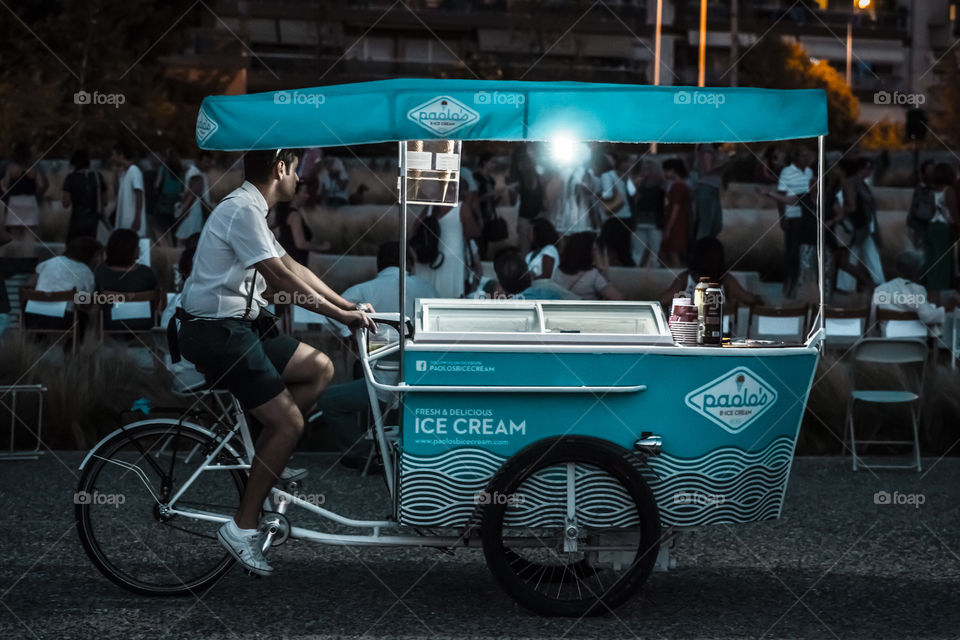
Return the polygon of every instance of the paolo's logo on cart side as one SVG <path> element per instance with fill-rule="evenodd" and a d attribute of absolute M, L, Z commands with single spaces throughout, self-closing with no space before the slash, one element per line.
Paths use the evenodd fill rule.
<path fill-rule="evenodd" d="M 688 394 L 685 398 L 686 405 L 731 433 L 738 433 L 746 428 L 773 406 L 777 398 L 777 391 L 759 376 L 746 367 L 737 367 Z"/>
<path fill-rule="evenodd" d="M 439 135 L 447 135 L 479 120 L 479 114 L 462 103 L 448 96 L 439 96 L 409 111 L 408 118 L 419 125 L 430 131 Z"/>

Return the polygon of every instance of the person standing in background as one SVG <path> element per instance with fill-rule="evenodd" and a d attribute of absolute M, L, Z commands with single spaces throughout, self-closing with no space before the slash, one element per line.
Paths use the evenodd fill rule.
<path fill-rule="evenodd" d="M 688 233 L 691 215 L 691 191 L 686 182 L 687 170 L 682 160 L 678 158 L 671 158 L 664 161 L 663 166 L 664 176 L 668 184 L 665 207 L 665 218 L 663 236 L 660 251 L 660 260 L 669 268 L 682 268 L 686 261 L 688 246 Z"/>
<path fill-rule="evenodd" d="M 78 149 L 72 154 L 70 162 L 74 170 L 65 177 L 61 191 L 61 202 L 64 209 L 70 212 L 66 241 L 68 245 L 74 238 L 87 236 L 96 238 L 97 229 L 103 214 L 103 203 L 106 198 L 106 182 L 98 171 L 91 170 L 89 156 L 86 149 Z"/>
<path fill-rule="evenodd" d="M 633 258 L 636 266 L 659 266 L 659 254 L 662 238 L 662 232 L 664 224 L 665 184 L 663 173 L 659 164 L 651 160 L 644 160 L 634 172 L 632 178 L 636 193 L 632 199 L 633 223 L 635 236 Z"/>
<path fill-rule="evenodd" d="M 795 295 L 797 282 L 799 274 L 803 211 L 800 202 L 801 197 L 809 192 L 813 178 L 812 164 L 813 156 L 808 148 L 800 146 L 793 150 L 790 164 L 781 171 L 776 191 L 764 188 L 758 188 L 758 192 L 768 196 L 785 206 L 780 222 L 784 232 L 785 254 L 783 293 L 787 299 Z"/>
<path fill-rule="evenodd" d="M 12 161 L 8 164 L 0 182 L 0 198 L 6 206 L 5 226 L 12 239 L 19 244 L 24 255 L 32 255 L 38 229 L 40 202 L 49 185 L 46 177 L 36 166 L 32 159 L 30 147 L 26 142 L 19 142 L 14 145 Z"/>
<path fill-rule="evenodd" d="M 873 286 L 878 286 L 885 281 L 879 253 L 879 247 L 881 240 L 876 215 L 876 204 L 869 181 L 874 169 L 874 163 L 870 158 L 862 157 L 857 162 L 855 171 L 845 183 L 842 196 L 845 213 L 854 225 L 855 236 L 851 249 L 852 259 L 862 262 L 870 276 Z"/>
<path fill-rule="evenodd" d="M 543 206 L 543 186 L 534 161 L 525 144 L 516 148 L 512 154 L 509 178 L 510 183 L 516 186 L 516 191 L 518 200 L 517 219 L 517 232 L 518 246 L 521 254 L 526 254 L 529 250 L 530 226 L 533 220 L 542 214 Z"/>
<path fill-rule="evenodd" d="M 116 173 L 116 194 L 115 229 L 133 229 L 141 239 L 146 237 L 147 229 L 145 211 L 145 197 L 143 177 L 141 170 L 133 161 L 133 155 L 128 146 L 122 142 L 116 142 L 113 147 L 112 160 Z"/>
<path fill-rule="evenodd" d="M 212 209 L 209 192 L 209 183 L 207 174 L 212 164 L 212 155 L 207 151 L 201 151 L 198 155 L 196 162 L 187 169 L 185 180 L 187 187 L 183 195 L 179 208 L 179 215 L 173 226 L 176 239 L 180 241 L 185 241 L 199 234 L 207 217 Z"/>
<path fill-rule="evenodd" d="M 720 193 L 722 186 L 722 176 L 727 162 L 713 143 L 705 143 L 698 146 L 694 168 L 697 173 L 697 181 L 693 191 L 693 206 L 694 226 L 691 240 L 695 241 L 705 238 L 717 237 L 722 229 L 722 207 Z"/>
<path fill-rule="evenodd" d="M 958 197 L 953 185 L 956 178 L 953 168 L 948 163 L 937 163 L 931 173 L 931 185 L 933 193 L 933 216 L 923 232 L 923 283 L 929 291 L 940 291 L 950 288 L 955 265 L 953 258 L 954 231 L 960 223 L 960 212 L 958 212 Z"/>
<path fill-rule="evenodd" d="M 923 250 L 923 239 L 926 228 L 935 214 L 934 207 L 934 189 L 932 185 L 932 178 L 933 170 L 936 164 L 933 160 L 928 158 L 921 163 L 917 180 L 917 184 L 913 192 L 907 216 L 906 223 L 909 230 L 909 236 L 914 249 L 919 251 Z"/>
<path fill-rule="evenodd" d="M 164 238 L 174 223 L 176 209 L 180 199 L 184 183 L 182 165 L 179 155 L 172 146 L 167 152 L 165 157 L 158 170 L 154 184 L 154 190 L 157 195 L 153 210 L 153 215 L 156 227 L 155 231 L 158 237 Z"/>

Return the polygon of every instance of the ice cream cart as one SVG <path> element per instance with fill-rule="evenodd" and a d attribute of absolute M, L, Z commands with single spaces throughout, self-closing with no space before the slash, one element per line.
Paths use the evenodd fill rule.
<path fill-rule="evenodd" d="M 665 540 L 683 528 L 773 520 L 780 515 L 799 429 L 821 349 L 823 318 L 819 312 L 804 343 L 778 347 L 675 345 L 658 302 L 420 299 L 413 318 L 380 318 L 398 328 L 397 341 L 374 347 L 363 331 L 356 340 L 375 415 L 374 432 L 392 505 L 392 518 L 375 522 L 349 519 L 275 489 L 281 505 L 296 505 L 367 534 L 331 534 L 292 526 L 284 510 L 270 516 L 270 535 L 332 544 L 482 547 L 489 568 L 502 587 L 522 605 L 545 615 L 599 615 L 629 600 L 657 564 L 667 566 Z M 273 93 L 206 98 L 198 116 L 197 142 L 204 149 L 230 150 L 336 146 L 399 142 L 400 240 L 406 243 L 406 206 L 431 197 L 443 197 L 444 184 L 430 196 L 417 180 L 456 182 L 461 141 L 547 141 L 561 137 L 582 141 L 682 143 L 818 139 L 822 169 L 827 100 L 820 90 L 781 91 L 744 88 L 713 89 L 554 82 L 509 82 L 453 80 L 394 80 Z M 253 454 L 242 414 L 238 425 L 211 455 L 232 451 L 241 466 Z M 223 514 L 177 506 L 175 499 L 161 505 L 161 514 L 222 522 Z M 383 399 L 398 407 L 399 425 L 386 425 Z M 397 370 L 393 380 L 384 378 L 385 369 Z M 406 295 L 401 277 L 399 309 Z"/>

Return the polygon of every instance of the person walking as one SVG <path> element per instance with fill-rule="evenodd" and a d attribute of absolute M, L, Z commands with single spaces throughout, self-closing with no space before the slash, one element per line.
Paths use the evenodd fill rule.
<path fill-rule="evenodd" d="M 167 152 L 158 170 L 154 183 L 154 190 L 157 195 L 153 207 L 153 216 L 156 226 L 155 231 L 158 237 L 165 238 L 170 230 L 174 223 L 177 206 L 180 201 L 184 185 L 184 180 L 182 164 L 180 158 L 175 149 L 171 147 Z"/>
<path fill-rule="evenodd" d="M 953 259 L 954 231 L 960 223 L 960 212 L 958 212 L 958 197 L 954 187 L 956 176 L 952 167 L 946 163 L 938 163 L 933 169 L 931 175 L 931 185 L 933 193 L 933 214 L 923 233 L 923 283 L 929 291 L 941 291 L 951 288 L 955 264 Z"/>
<path fill-rule="evenodd" d="M 781 227 L 784 231 L 784 241 L 785 245 L 783 294 L 787 299 L 795 296 L 800 267 L 800 248 L 803 230 L 803 210 L 799 200 L 810 191 L 813 175 L 811 165 L 813 161 L 813 154 L 806 146 L 799 146 L 793 150 L 789 164 L 781 171 L 776 191 L 759 186 L 757 192 L 772 198 L 785 206 L 780 222 Z"/>
<path fill-rule="evenodd" d="M 687 172 L 685 164 L 678 158 L 671 158 L 664 161 L 663 166 L 664 175 L 668 185 L 665 208 L 663 238 L 660 249 L 660 260 L 669 268 L 680 268 L 686 263 L 688 244 L 688 232 L 691 221 L 691 191 L 686 182 Z"/>

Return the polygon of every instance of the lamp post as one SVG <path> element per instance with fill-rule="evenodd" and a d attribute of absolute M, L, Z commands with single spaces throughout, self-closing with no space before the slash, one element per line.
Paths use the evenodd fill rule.
<path fill-rule="evenodd" d="M 705 87 L 705 64 L 706 42 L 707 0 L 700 0 L 699 42 L 698 63 L 698 87 Z"/>
<path fill-rule="evenodd" d="M 853 46 L 853 36 L 852 32 L 854 15 L 858 10 L 861 11 L 868 9 L 872 4 L 872 0 L 853 0 L 853 9 L 848 20 L 847 28 L 846 51 L 846 82 L 852 89 L 852 68 Z"/>

